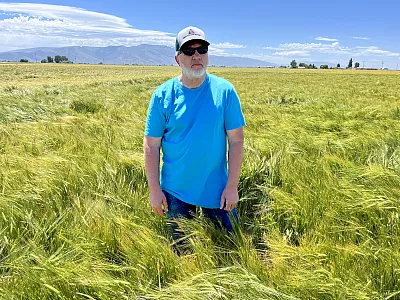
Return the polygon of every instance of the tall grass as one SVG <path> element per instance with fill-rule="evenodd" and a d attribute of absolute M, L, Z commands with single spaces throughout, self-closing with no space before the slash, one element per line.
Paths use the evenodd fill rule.
<path fill-rule="evenodd" d="M 241 221 L 235 233 L 230 236 L 217 231 L 201 216 L 195 221 L 182 223 L 191 252 L 179 258 L 172 250 L 165 220 L 151 213 L 142 156 L 142 140 L 147 107 L 152 92 L 158 85 L 179 72 L 178 68 L 166 67 L 12 64 L 0 64 L 0 298 L 5 299 L 400 299 L 400 173 L 400 93 L 397 87 L 400 74 L 395 72 L 246 69 L 226 69 L 210 68 L 210 72 L 228 79 L 236 86 L 247 122 L 244 160 L 239 187 L 241 201 L 238 208 Z"/>

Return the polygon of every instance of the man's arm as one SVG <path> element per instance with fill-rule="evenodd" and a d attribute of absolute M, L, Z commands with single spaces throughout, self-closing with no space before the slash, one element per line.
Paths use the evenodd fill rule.
<path fill-rule="evenodd" d="M 238 184 L 243 157 L 244 133 L 243 127 L 232 130 L 227 130 L 228 141 L 229 145 L 228 160 L 228 181 L 226 186 L 223 192 L 221 197 L 220 208 L 230 211 L 236 206 L 239 200 L 238 193 Z"/>
<path fill-rule="evenodd" d="M 145 167 L 150 193 L 150 203 L 152 208 L 157 214 L 161 216 L 165 216 L 165 212 L 168 211 L 168 205 L 165 196 L 160 187 L 159 179 L 160 165 L 160 156 L 161 138 L 154 138 L 146 136 L 144 138 L 144 157 Z"/>

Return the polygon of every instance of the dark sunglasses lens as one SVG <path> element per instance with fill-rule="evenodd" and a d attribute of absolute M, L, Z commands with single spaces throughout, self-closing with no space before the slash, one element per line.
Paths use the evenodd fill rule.
<path fill-rule="evenodd" d="M 208 48 L 206 47 L 201 47 L 197 48 L 198 53 L 201 54 L 206 54 L 208 52 Z"/>
<path fill-rule="evenodd" d="M 189 56 L 193 56 L 195 52 L 195 49 L 191 48 L 187 48 L 189 49 L 184 49 L 180 50 L 186 55 Z"/>
<path fill-rule="evenodd" d="M 208 51 L 208 47 L 199 47 L 197 48 L 192 48 L 182 49 L 181 52 L 182 52 L 186 55 L 189 56 L 193 56 L 195 54 L 195 50 L 197 50 L 199 54 L 206 54 Z"/>

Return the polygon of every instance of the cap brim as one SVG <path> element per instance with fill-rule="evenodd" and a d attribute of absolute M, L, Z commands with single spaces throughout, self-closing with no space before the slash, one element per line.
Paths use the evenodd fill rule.
<path fill-rule="evenodd" d="M 193 36 L 186 38 L 183 42 L 178 50 L 179 50 L 186 44 L 191 41 L 197 41 L 202 44 L 209 46 L 210 44 L 207 40 L 200 38 L 196 36 Z"/>

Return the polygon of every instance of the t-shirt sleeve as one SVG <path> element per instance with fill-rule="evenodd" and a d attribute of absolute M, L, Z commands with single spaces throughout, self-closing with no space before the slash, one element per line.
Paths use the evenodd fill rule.
<path fill-rule="evenodd" d="M 231 130 L 239 128 L 245 125 L 245 120 L 243 115 L 239 98 L 234 88 L 233 88 L 228 91 L 227 99 L 227 103 L 225 111 L 225 129 L 227 130 Z"/>
<path fill-rule="evenodd" d="M 150 101 L 147 115 L 146 124 L 144 135 L 150 137 L 159 138 L 163 136 L 165 128 L 166 123 L 164 114 L 162 110 L 163 106 L 161 106 L 159 96 L 158 98 L 154 92 Z"/>

